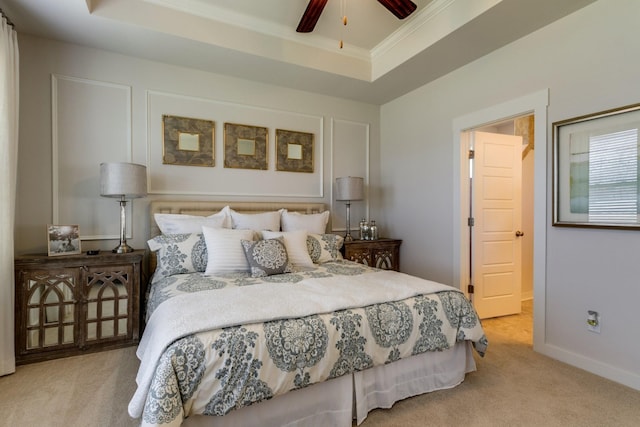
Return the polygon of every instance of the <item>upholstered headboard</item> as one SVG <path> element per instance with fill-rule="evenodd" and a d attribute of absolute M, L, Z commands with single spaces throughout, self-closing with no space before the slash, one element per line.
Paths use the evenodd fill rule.
<path fill-rule="evenodd" d="M 214 201 L 187 201 L 183 200 L 177 201 L 158 200 L 150 202 L 150 239 L 160 234 L 160 231 L 154 219 L 154 214 L 159 213 L 165 213 L 208 216 L 218 212 L 226 206 L 240 213 L 255 213 L 285 209 L 291 212 L 297 212 L 305 214 L 319 213 L 326 210 L 325 203 L 285 202 L 236 202 Z M 330 231 L 330 220 L 326 228 Z"/>

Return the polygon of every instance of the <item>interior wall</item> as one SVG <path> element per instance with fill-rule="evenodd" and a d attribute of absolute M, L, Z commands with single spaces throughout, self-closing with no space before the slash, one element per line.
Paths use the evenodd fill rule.
<path fill-rule="evenodd" d="M 459 225 L 453 215 L 454 202 L 459 196 L 451 171 L 454 165 L 452 123 L 456 118 L 548 88 L 549 99 L 547 131 L 548 153 L 552 153 L 551 123 L 557 121 L 639 102 L 640 46 L 637 42 L 640 30 L 635 21 L 640 12 L 640 2 L 632 0 L 601 0 L 381 107 L 381 181 L 384 185 L 385 217 L 391 226 L 390 236 L 403 239 L 402 254 L 403 271 L 445 283 L 452 282 L 457 261 L 453 255 L 453 227 Z M 629 338 L 629 325 L 634 324 L 635 303 L 640 297 L 640 287 L 636 284 L 640 273 L 640 264 L 635 261 L 638 235 L 633 231 L 599 230 L 584 228 L 560 228 L 551 226 L 551 156 L 547 158 L 546 272 L 536 279 L 535 288 L 544 287 L 544 300 L 536 300 L 535 304 L 544 304 L 545 326 L 541 352 L 640 390 L 640 368 L 636 357 L 640 352 L 640 342 Z M 587 310 L 598 310 L 602 315 L 602 331 L 599 335 L 588 331 L 586 322 Z"/>
<path fill-rule="evenodd" d="M 363 176 L 368 189 L 378 187 L 379 113 L 378 106 L 282 88 L 126 56 L 100 50 L 20 34 L 20 130 L 16 222 L 16 254 L 46 252 L 46 224 L 79 224 L 83 250 L 114 248 L 119 237 L 119 207 L 117 201 L 99 196 L 99 166 L 101 162 L 129 161 L 147 165 L 149 196 L 129 203 L 129 244 L 135 248 L 145 248 L 149 229 L 148 204 L 153 199 L 199 198 L 211 200 L 270 200 L 323 202 L 332 212 L 331 224 L 338 233 L 346 227 L 344 203 L 333 201 L 333 184 L 338 176 Z M 215 121 L 215 166 L 211 168 L 162 164 L 162 114 Z M 224 168 L 224 126 L 226 122 L 267 128 L 268 170 Z M 275 170 L 275 128 L 314 134 L 314 169 L 312 173 L 281 172 Z M 352 205 L 352 218 L 367 217 L 369 199 Z"/>

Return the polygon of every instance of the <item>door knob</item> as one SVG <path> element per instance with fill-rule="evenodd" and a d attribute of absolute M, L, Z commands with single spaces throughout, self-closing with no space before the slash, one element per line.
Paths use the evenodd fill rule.
<path fill-rule="evenodd" d="M 524 233 L 522 231 L 518 230 L 517 232 L 516 230 L 516 234 L 515 232 L 516 237 L 520 237 L 524 236 Z"/>

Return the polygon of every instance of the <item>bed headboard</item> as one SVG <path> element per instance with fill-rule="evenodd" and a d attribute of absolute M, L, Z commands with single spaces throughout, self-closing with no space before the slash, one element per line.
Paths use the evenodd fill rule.
<path fill-rule="evenodd" d="M 245 213 L 257 213 L 282 209 L 286 209 L 291 212 L 297 212 L 305 214 L 319 213 L 325 211 L 326 207 L 324 203 L 286 202 L 236 202 L 214 201 L 188 201 L 182 200 L 178 201 L 160 200 L 150 201 L 150 239 L 161 233 L 154 219 L 154 213 L 164 213 L 194 215 L 207 216 L 218 212 L 226 206 L 238 212 Z M 326 228 L 330 230 L 330 221 Z"/>

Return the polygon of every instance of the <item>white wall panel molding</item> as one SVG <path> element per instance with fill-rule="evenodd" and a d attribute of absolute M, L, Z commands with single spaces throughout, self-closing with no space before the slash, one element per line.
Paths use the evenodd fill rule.
<path fill-rule="evenodd" d="M 130 162 L 132 158 L 132 102 L 131 87 L 109 82 L 52 74 L 51 78 L 52 126 L 52 219 L 54 224 L 78 224 L 82 240 L 119 239 L 119 207 L 115 200 L 100 197 L 99 166 L 101 162 Z M 128 237 L 132 236 L 132 227 L 127 225 Z M 128 206 L 128 217 L 131 218 L 131 202 Z"/>
<path fill-rule="evenodd" d="M 356 229 L 360 219 L 369 217 L 370 150 L 370 124 L 361 122 L 338 119 L 333 118 L 331 122 L 331 182 L 332 226 L 335 231 L 346 231 L 346 214 L 345 201 L 336 201 L 334 191 L 336 178 L 347 176 L 356 176 L 364 178 L 365 188 L 365 200 L 351 203 L 350 225 L 352 229 Z"/>
<path fill-rule="evenodd" d="M 151 90 L 146 91 L 147 112 L 147 148 L 149 193 L 156 194 L 261 197 L 323 198 L 324 140 L 324 117 L 320 116 L 190 96 Z M 171 115 L 215 121 L 214 150 L 215 163 L 214 167 L 197 167 L 163 164 L 162 115 Z M 224 123 L 232 123 L 268 128 L 267 150 L 268 170 L 224 168 Z M 303 173 L 276 171 L 276 128 L 314 134 L 314 169 L 312 173 Z"/>

